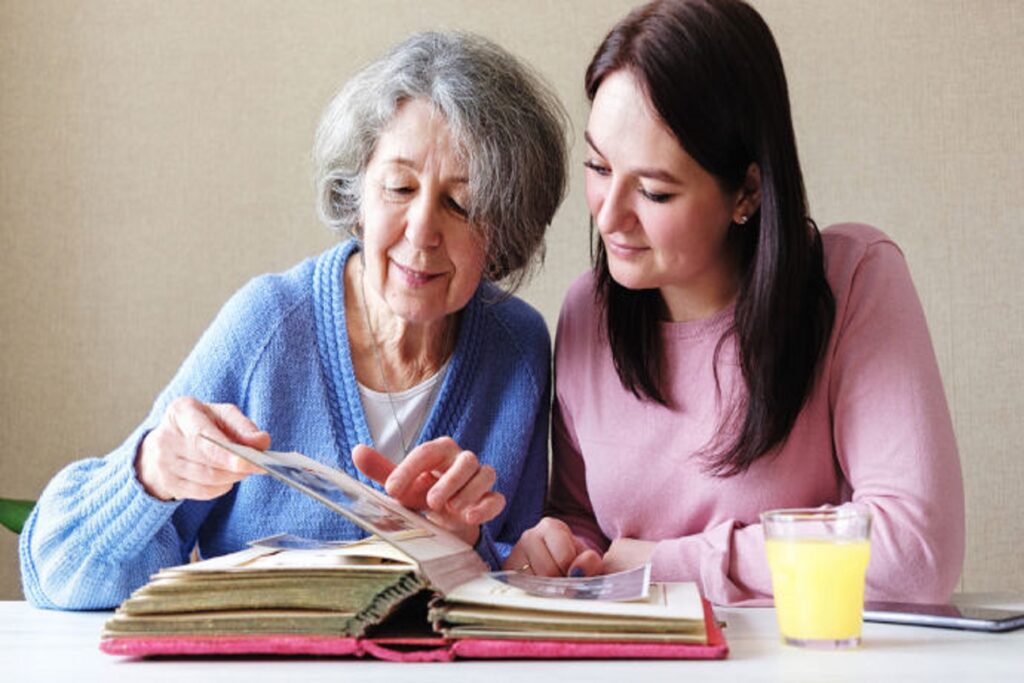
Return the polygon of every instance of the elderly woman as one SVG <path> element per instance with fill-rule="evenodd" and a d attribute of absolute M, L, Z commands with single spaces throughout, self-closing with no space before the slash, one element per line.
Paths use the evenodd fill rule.
<path fill-rule="evenodd" d="M 566 168 L 564 113 L 555 97 L 515 58 L 484 39 L 458 34 L 423 34 L 412 37 L 355 76 L 330 104 L 319 127 L 314 151 L 321 216 L 330 227 L 353 238 L 287 272 L 255 278 L 227 303 L 137 430 L 108 456 L 73 462 L 48 485 L 21 536 L 21 563 L 26 597 L 37 606 L 82 609 L 115 606 L 159 568 L 185 562 L 195 546 L 204 558 L 238 550 L 251 540 L 282 531 L 313 538 L 358 539 L 363 531 L 315 501 L 256 473 L 252 467 L 201 438 L 208 435 L 263 449 L 298 450 L 376 485 L 462 536 L 494 567 L 500 566 L 516 538 L 539 519 L 546 487 L 550 342 L 543 318 L 509 293 L 524 279 L 541 250 L 544 233 L 564 193 Z"/>

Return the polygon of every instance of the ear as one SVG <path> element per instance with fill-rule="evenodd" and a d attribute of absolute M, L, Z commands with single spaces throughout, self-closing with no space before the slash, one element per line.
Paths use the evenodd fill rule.
<path fill-rule="evenodd" d="M 746 175 L 737 197 L 733 213 L 733 222 L 737 224 L 744 224 L 755 213 L 759 210 L 762 198 L 762 188 L 761 173 L 758 165 L 752 162 L 748 167 Z"/>

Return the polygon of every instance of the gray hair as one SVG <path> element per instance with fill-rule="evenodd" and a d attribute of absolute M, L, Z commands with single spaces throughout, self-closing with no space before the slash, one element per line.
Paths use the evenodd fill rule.
<path fill-rule="evenodd" d="M 513 292 L 543 258 L 544 234 L 567 189 L 567 114 L 556 96 L 535 73 L 505 50 L 482 37 L 461 33 L 426 32 L 413 35 L 380 59 L 359 71 L 330 102 L 318 126 L 313 152 L 320 218 L 334 231 L 361 236 L 359 221 L 363 176 L 380 135 L 404 100 L 424 99 L 444 115 L 452 137 L 469 170 L 469 221 L 481 231 L 486 249 L 485 277 Z"/>

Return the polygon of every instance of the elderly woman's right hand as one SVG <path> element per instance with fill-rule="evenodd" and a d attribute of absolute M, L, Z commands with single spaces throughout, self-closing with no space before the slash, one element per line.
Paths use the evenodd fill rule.
<path fill-rule="evenodd" d="M 254 473 L 262 473 L 261 469 L 200 437 L 204 435 L 218 440 L 237 443 L 261 450 L 270 446 L 270 435 L 261 430 L 233 404 L 206 404 L 190 397 L 179 397 L 170 404 L 159 425 L 144 438 L 136 456 L 135 466 L 137 478 L 149 494 L 164 501 L 185 499 L 208 500 L 224 494 L 237 482 Z"/>
<path fill-rule="evenodd" d="M 353 461 L 363 473 L 383 485 L 387 494 L 410 509 L 424 512 L 429 519 L 457 535 L 472 546 L 479 540 L 481 525 L 496 517 L 505 507 L 505 498 L 501 493 L 491 490 L 497 477 L 494 468 L 480 462 L 475 454 L 461 448 L 451 437 L 441 437 L 416 446 L 397 467 L 376 450 L 365 445 L 357 445 L 352 452 Z"/>

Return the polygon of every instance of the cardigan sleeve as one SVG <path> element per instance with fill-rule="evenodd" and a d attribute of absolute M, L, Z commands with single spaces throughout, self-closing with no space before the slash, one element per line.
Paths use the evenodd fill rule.
<path fill-rule="evenodd" d="M 138 480 L 135 469 L 135 455 L 146 434 L 157 426 L 169 403 L 178 396 L 193 396 L 205 401 L 243 404 L 248 359 L 253 356 L 246 352 L 248 324 L 261 318 L 253 313 L 252 302 L 257 286 L 252 283 L 232 298 L 201 338 L 166 389 L 159 395 L 146 419 L 117 449 L 102 458 L 88 458 L 71 463 L 55 476 L 42 493 L 19 538 L 19 552 L 24 594 L 31 603 L 40 607 L 66 609 L 99 609 L 115 607 L 159 569 L 185 562 L 194 546 L 199 528 L 213 503 L 209 501 L 161 501 L 148 495 Z"/>
<path fill-rule="evenodd" d="M 520 475 L 517 479 L 514 493 L 508 503 L 507 514 L 502 517 L 500 528 L 492 528 L 491 523 L 481 526 L 481 536 L 476 546 L 477 551 L 493 570 L 501 570 L 504 562 L 521 535 L 539 521 L 544 501 L 548 471 L 548 438 L 550 393 L 547 389 L 537 402 L 535 416 L 531 427 L 527 451 Z"/>

